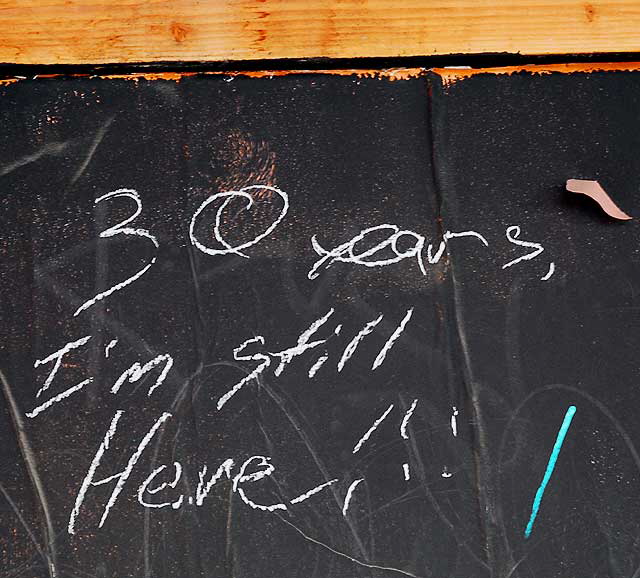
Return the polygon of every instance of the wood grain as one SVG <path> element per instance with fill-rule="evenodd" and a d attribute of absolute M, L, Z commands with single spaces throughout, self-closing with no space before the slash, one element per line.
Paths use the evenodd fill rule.
<path fill-rule="evenodd" d="M 162 61 L 209 61 L 324 57 L 335 58 L 404 56 L 499 52 L 539 54 L 640 51 L 640 2 L 636 0 L 608 0 L 604 2 L 555 0 L 319 0 L 0 0 L 0 62 L 35 64 L 157 62 Z"/>

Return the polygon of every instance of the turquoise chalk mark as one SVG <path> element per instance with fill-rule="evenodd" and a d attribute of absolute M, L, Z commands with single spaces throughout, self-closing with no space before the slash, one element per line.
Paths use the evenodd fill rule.
<path fill-rule="evenodd" d="M 551 453 L 545 473 L 541 483 L 536 493 L 533 501 L 531 514 L 527 525 L 524 532 L 525 538 L 529 538 L 531 534 L 535 520 L 537 516 L 546 487 L 552 475 L 568 430 L 571 424 L 572 419 L 576 412 L 576 407 L 572 405 L 567 410 L 562 424 L 558 432 L 556 440 L 553 449 Z"/>

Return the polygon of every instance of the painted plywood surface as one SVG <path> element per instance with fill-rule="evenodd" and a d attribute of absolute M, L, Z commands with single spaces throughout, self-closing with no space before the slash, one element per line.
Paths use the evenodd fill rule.
<path fill-rule="evenodd" d="M 22 78 L 0 85 L 0 277 L 0 436 L 0 566 L 7 574 L 41 578 L 101 577 L 206 578 L 499 578 L 634 577 L 639 575 L 640 489 L 637 344 L 640 338 L 638 232 L 640 165 L 640 75 L 630 65 L 628 70 L 512 71 L 410 71 L 229 75 Z M 565 190 L 568 179 L 597 181 L 630 220 L 613 219 L 591 198 Z"/>

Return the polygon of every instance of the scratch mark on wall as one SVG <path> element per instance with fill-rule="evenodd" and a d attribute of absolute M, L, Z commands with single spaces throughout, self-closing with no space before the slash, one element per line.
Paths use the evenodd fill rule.
<path fill-rule="evenodd" d="M 48 571 L 50 578 L 57 578 L 58 574 L 57 567 L 57 559 L 55 543 L 55 534 L 50 509 L 43 485 L 38 472 L 37 462 L 27 435 L 21 413 L 4 372 L 0 371 L 0 380 L 2 384 L 3 393 L 8 405 L 8 409 L 17 435 L 18 444 L 44 517 L 44 522 L 43 526 L 47 548 Z"/>

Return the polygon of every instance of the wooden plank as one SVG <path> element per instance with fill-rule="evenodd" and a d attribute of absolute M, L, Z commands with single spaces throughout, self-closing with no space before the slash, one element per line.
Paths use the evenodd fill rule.
<path fill-rule="evenodd" d="M 571 0 L 402 0 L 219 0 L 0 0 L 2 35 L 0 42 L 0 62 L 28 64 L 111 63 L 174 61 L 206 61 L 324 57 L 335 58 L 406 56 L 499 52 L 539 54 L 640 51 L 640 3 L 636 0 L 615 0 L 582 2 Z"/>

